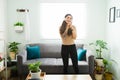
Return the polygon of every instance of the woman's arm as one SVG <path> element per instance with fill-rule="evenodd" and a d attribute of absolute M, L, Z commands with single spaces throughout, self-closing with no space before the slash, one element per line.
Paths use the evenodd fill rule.
<path fill-rule="evenodd" d="M 77 35 L 75 26 L 72 26 L 72 38 L 75 39 L 77 38 Z"/>
<path fill-rule="evenodd" d="M 68 29 L 68 27 L 66 27 L 66 29 L 64 33 L 62 34 L 63 38 L 66 38 Z"/>
<path fill-rule="evenodd" d="M 66 29 L 63 34 L 61 34 L 59 35 L 63 38 L 65 38 L 67 35 L 68 27 L 66 27 Z M 59 28 L 59 32 L 60 34 L 60 29 Z"/>

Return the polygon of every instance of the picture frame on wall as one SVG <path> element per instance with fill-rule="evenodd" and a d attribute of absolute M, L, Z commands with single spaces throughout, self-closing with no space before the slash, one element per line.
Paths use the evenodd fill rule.
<path fill-rule="evenodd" d="M 109 9 L 109 21 L 110 23 L 114 23 L 115 21 L 115 13 L 116 7 L 113 7 Z"/>

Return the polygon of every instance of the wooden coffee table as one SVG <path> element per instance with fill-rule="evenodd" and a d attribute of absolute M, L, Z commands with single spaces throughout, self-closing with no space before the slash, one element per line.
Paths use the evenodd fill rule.
<path fill-rule="evenodd" d="M 80 75 L 75 75 L 71 74 L 71 75 L 66 74 L 68 75 L 60 74 L 47 74 L 47 76 L 45 72 L 41 72 L 43 73 L 40 75 L 40 80 L 91 80 L 93 79 L 89 76 L 91 75 L 84 74 L 86 75 L 78 74 Z M 27 80 L 31 79 L 31 75 L 29 73 L 26 79 Z"/>
<path fill-rule="evenodd" d="M 91 75 L 46 75 L 44 80 L 91 80 L 93 79 L 89 76 Z"/>

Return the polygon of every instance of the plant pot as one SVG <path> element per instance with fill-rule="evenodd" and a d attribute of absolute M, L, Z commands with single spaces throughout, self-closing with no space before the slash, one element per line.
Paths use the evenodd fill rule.
<path fill-rule="evenodd" d="M 100 58 L 96 58 L 95 60 L 97 64 L 97 66 L 101 66 L 104 67 L 103 58 L 98 59 Z"/>
<path fill-rule="evenodd" d="M 15 60 L 16 56 L 15 52 L 10 52 L 9 55 L 11 59 L 11 60 Z"/>
<path fill-rule="evenodd" d="M 18 33 L 23 32 L 23 26 L 15 26 L 15 31 L 18 32 Z"/>
<path fill-rule="evenodd" d="M 95 74 L 95 80 L 102 80 L 103 78 L 103 74 Z"/>
<path fill-rule="evenodd" d="M 107 71 L 104 75 L 105 80 L 112 80 L 112 73 L 108 72 Z"/>
<path fill-rule="evenodd" d="M 39 72 L 34 72 L 34 73 L 30 71 L 31 77 L 32 79 L 36 78 L 40 78 L 41 70 L 40 68 Z"/>

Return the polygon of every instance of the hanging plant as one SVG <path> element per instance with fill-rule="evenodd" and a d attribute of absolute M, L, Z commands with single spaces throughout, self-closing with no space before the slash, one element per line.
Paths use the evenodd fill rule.
<path fill-rule="evenodd" d="M 18 32 L 23 32 L 23 28 L 24 24 L 21 22 L 17 22 L 13 25 L 15 26 L 15 31 Z"/>
<path fill-rule="evenodd" d="M 15 26 L 23 26 L 25 25 L 21 22 L 18 22 L 13 25 Z"/>

